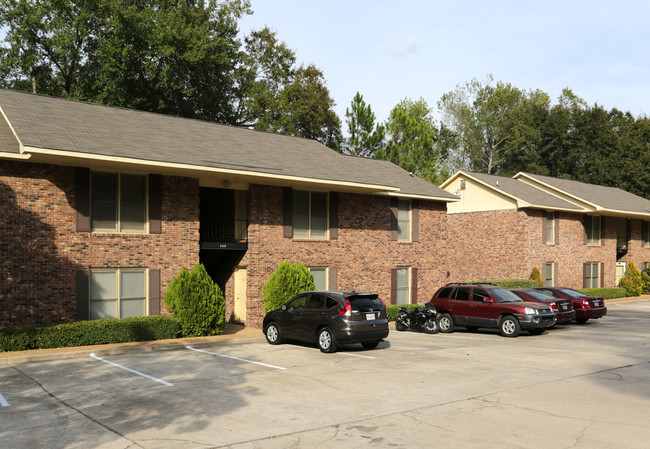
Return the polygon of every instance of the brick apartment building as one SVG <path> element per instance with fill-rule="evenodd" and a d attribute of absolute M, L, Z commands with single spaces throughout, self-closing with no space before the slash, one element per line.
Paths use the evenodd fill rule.
<path fill-rule="evenodd" d="M 174 117 L 4 90 L 0 94 L 0 325 L 21 325 L 165 313 L 162 300 L 166 286 L 183 267 L 190 268 L 201 261 L 226 294 L 227 318 L 259 327 L 262 316 L 261 286 L 284 259 L 310 266 L 318 288 L 372 290 L 390 302 L 425 302 L 435 288 L 447 280 L 446 246 L 446 204 L 459 198 L 416 177 L 388 162 L 341 155 L 314 141 Z"/>
<path fill-rule="evenodd" d="M 650 261 L 650 201 L 619 189 L 524 173 L 520 173 L 511 178 L 460 171 L 443 183 L 442 188 L 459 196 L 461 201 L 448 204 L 447 212 L 450 279 L 456 281 L 509 278 L 527 278 L 534 267 L 540 269 L 546 285 L 563 286 L 574 288 L 597 287 L 615 287 L 632 260 L 640 271 L 647 268 Z"/>

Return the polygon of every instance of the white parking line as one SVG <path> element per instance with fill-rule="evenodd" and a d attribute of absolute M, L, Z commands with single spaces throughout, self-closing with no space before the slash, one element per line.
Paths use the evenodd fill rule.
<path fill-rule="evenodd" d="M 174 386 L 173 384 L 160 379 L 156 378 L 126 367 L 120 365 L 109 361 L 97 356 L 93 353 L 91 353 L 90 356 L 98 360 L 114 366 L 125 370 L 141 376 L 149 379 L 163 384 L 167 386 Z"/>
<path fill-rule="evenodd" d="M 363 358 L 371 359 L 375 359 L 375 357 L 356 354 L 341 352 L 337 352 L 337 354 Z M 303 346 L 301 346 L 290 344 L 286 344 L 286 346 L 290 346 L 299 348 L 304 349 L 312 350 L 316 351 L 320 351 L 320 349 Z"/>
<path fill-rule="evenodd" d="M 5 407 L 9 407 L 9 404 L 2 395 L 1 393 L 0 396 L 0 406 Z"/>
<path fill-rule="evenodd" d="M 186 346 L 187 349 L 208 354 L 221 357 L 232 359 L 244 362 L 249 363 L 255 364 L 272 368 L 282 370 L 287 370 L 287 368 L 271 365 L 263 363 L 236 357 L 223 354 L 215 353 Z"/>

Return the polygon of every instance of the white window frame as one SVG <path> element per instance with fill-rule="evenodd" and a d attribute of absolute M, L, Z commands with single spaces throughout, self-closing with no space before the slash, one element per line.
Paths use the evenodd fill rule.
<path fill-rule="evenodd" d="M 90 182 L 90 205 L 91 231 L 99 233 L 143 234 L 149 233 L 149 184 L 147 175 L 136 173 L 124 173 L 101 171 L 91 171 Z M 122 176 L 138 176 L 144 178 L 144 220 L 142 230 L 123 230 L 121 218 L 122 190 Z M 93 180 L 96 174 L 109 175 L 114 175 L 117 179 L 117 195 L 115 203 L 116 211 L 115 210 L 116 218 L 114 227 L 96 227 L 94 224 L 93 201 Z"/>
<path fill-rule="evenodd" d="M 96 268 L 90 269 L 89 286 L 89 320 L 100 319 L 103 317 L 93 318 L 93 308 L 92 306 L 93 302 L 100 302 L 108 299 L 97 298 L 93 293 L 93 274 L 100 273 L 112 273 L 115 277 L 115 283 L 114 288 L 116 298 L 110 298 L 115 300 L 115 316 L 106 318 L 121 318 L 122 314 L 122 300 L 128 298 L 122 298 L 121 291 L 121 274 L 125 272 L 137 272 L 142 273 L 143 279 L 143 285 L 144 297 L 142 298 L 144 302 L 144 308 L 143 315 L 136 315 L 139 316 L 147 316 L 149 313 L 149 299 L 148 282 L 149 277 L 148 269 L 142 268 Z"/>
<path fill-rule="evenodd" d="M 587 274 L 585 277 L 585 288 L 600 288 L 600 262 L 587 262 Z M 595 270 L 595 276 L 593 275 Z"/>
<path fill-rule="evenodd" d="M 329 290 L 329 271 L 328 267 L 324 266 L 310 266 L 306 268 L 308 268 L 312 274 L 312 276 L 315 271 L 318 272 L 323 272 L 324 274 L 325 285 L 321 288 L 317 285 L 315 285 L 315 289 L 318 291 L 325 291 Z"/>
<path fill-rule="evenodd" d="M 407 266 L 397 266 L 396 283 L 395 287 L 396 291 L 395 302 L 397 304 L 411 304 L 411 268 Z M 400 278 L 404 276 L 404 272 L 406 279 L 406 285 L 400 284 Z M 405 295 L 405 302 L 400 302 L 400 294 Z M 402 273 L 402 276 L 399 274 Z"/>
<path fill-rule="evenodd" d="M 307 224 L 306 235 L 296 235 L 296 228 L 295 221 L 296 211 L 294 198 L 292 195 L 292 223 L 293 221 L 292 230 L 294 239 L 303 240 L 329 240 L 329 229 L 330 225 L 329 221 L 330 197 L 329 192 L 309 191 L 295 190 L 292 192 L 300 192 L 307 193 L 308 197 L 307 216 Z M 325 207 L 325 231 L 324 236 L 313 236 L 314 231 L 312 224 L 313 219 L 312 204 L 312 194 L 322 194 L 326 196 Z"/>
<path fill-rule="evenodd" d="M 410 242 L 412 237 L 412 200 L 398 199 L 397 204 L 397 240 L 400 242 Z"/>

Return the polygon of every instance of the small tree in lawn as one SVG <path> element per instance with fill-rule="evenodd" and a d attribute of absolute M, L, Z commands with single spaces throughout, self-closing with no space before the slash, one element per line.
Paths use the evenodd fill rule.
<path fill-rule="evenodd" d="M 262 288 L 264 309 L 264 313 L 280 308 L 284 304 L 293 297 L 298 294 L 305 291 L 314 290 L 315 286 L 312 274 L 306 266 L 300 263 L 293 266 L 290 261 L 286 260 L 281 263 Z"/>
<path fill-rule="evenodd" d="M 544 285 L 540 270 L 538 268 L 534 267 L 530 275 L 529 279 L 532 280 L 537 281 L 540 287 L 543 287 Z"/>
<path fill-rule="evenodd" d="M 625 288 L 627 292 L 628 296 L 637 296 L 641 294 L 643 290 L 643 279 L 641 274 L 638 270 L 633 262 L 629 262 L 627 267 L 625 276 L 619 281 L 619 286 Z"/>
<path fill-rule="evenodd" d="M 169 285 L 164 296 L 164 302 L 167 308 L 178 321 L 182 329 L 182 335 L 186 337 L 216 335 L 222 334 L 225 324 L 225 301 L 224 296 L 219 286 L 213 282 L 202 264 L 198 264 L 190 272 L 183 267 L 175 279 Z"/>

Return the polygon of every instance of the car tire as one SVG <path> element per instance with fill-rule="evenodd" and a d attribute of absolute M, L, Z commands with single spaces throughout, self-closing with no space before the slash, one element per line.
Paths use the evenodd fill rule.
<path fill-rule="evenodd" d="M 332 353 L 336 351 L 336 339 L 333 333 L 330 328 L 326 327 L 319 330 L 317 337 L 317 343 L 320 350 L 325 353 Z"/>
<path fill-rule="evenodd" d="M 280 330 L 278 326 L 275 322 L 271 322 L 266 326 L 265 333 L 266 338 L 268 343 L 272 345 L 277 345 L 281 343 L 282 339 Z"/>
<path fill-rule="evenodd" d="M 454 323 L 453 318 L 450 313 L 442 313 L 438 318 L 438 323 L 439 331 L 443 333 L 450 333 L 454 331 L 455 327 Z"/>
<path fill-rule="evenodd" d="M 395 322 L 395 327 L 396 331 L 406 331 L 408 328 L 409 327 L 405 324 L 404 323 L 402 319 L 398 317 Z"/>
<path fill-rule="evenodd" d="M 438 333 L 440 329 L 438 325 L 438 323 L 435 317 L 430 317 L 425 320 L 422 326 L 425 333 L 430 334 L 434 334 Z"/>
<path fill-rule="evenodd" d="M 576 321 L 578 324 L 582 324 L 586 323 L 589 319 L 590 318 L 580 318 L 576 319 Z"/>
<path fill-rule="evenodd" d="M 362 346 L 366 349 L 375 349 L 378 345 L 380 342 L 380 340 L 376 340 L 374 341 L 368 341 L 362 342 Z"/>
<path fill-rule="evenodd" d="M 512 338 L 516 337 L 521 333 L 521 328 L 517 318 L 511 315 L 506 315 L 500 320 L 499 326 L 500 334 L 505 337 Z"/>

